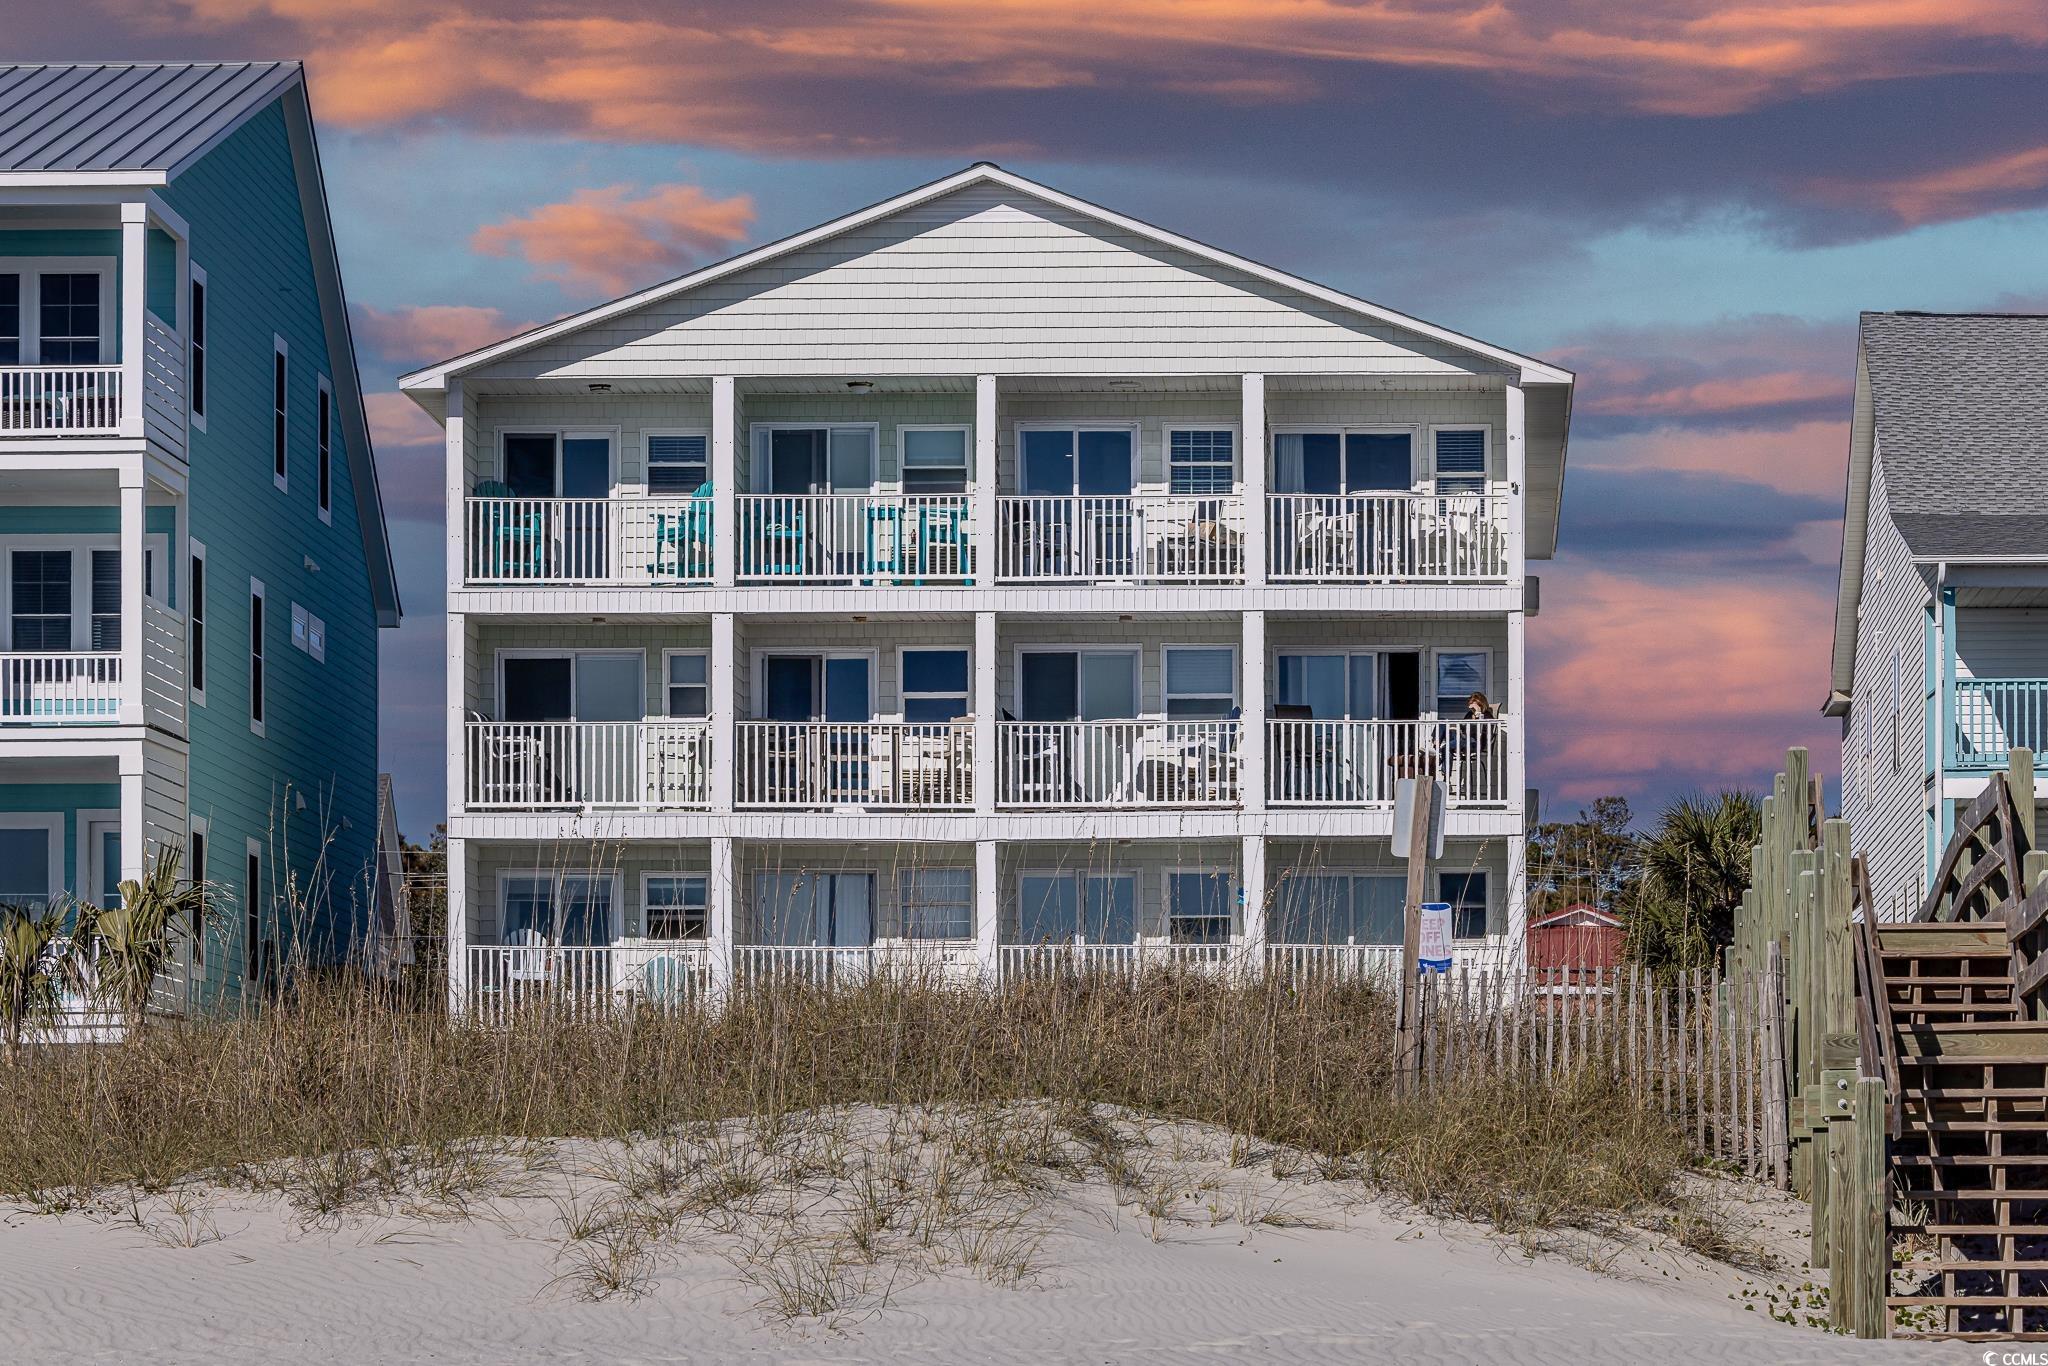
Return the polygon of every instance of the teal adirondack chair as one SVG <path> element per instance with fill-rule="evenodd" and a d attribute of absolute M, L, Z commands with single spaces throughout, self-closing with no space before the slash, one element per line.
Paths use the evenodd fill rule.
<path fill-rule="evenodd" d="M 707 481 L 696 487 L 688 505 L 678 510 L 657 513 L 654 520 L 655 554 L 649 566 L 650 575 L 658 578 L 672 564 L 676 578 L 707 577 L 711 571 L 713 525 L 714 485 Z"/>
<path fill-rule="evenodd" d="M 481 527 L 486 555 L 482 570 L 485 579 L 540 578 L 544 562 L 545 521 L 543 512 L 538 508 L 523 510 L 499 504 L 487 509 Z M 509 485 L 497 480 L 484 480 L 475 485 L 474 496 L 487 499 L 510 499 L 515 496 Z"/>

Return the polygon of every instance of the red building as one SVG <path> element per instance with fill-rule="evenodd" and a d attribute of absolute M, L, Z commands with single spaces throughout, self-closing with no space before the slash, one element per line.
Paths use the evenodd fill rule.
<path fill-rule="evenodd" d="M 1568 980 L 1582 971 L 1615 968 L 1622 959 L 1624 935 L 1620 919 L 1586 904 L 1577 904 L 1529 924 L 1526 931 L 1526 962 L 1533 972 L 1551 971 Z"/>

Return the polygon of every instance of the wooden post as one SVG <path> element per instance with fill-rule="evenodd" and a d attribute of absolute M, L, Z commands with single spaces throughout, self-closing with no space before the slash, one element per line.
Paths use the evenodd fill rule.
<path fill-rule="evenodd" d="M 1404 1086 L 1411 1086 L 1420 1078 L 1420 1065 L 1419 994 L 1416 989 L 1419 958 L 1420 912 L 1427 888 L 1435 778 L 1425 765 L 1416 765 L 1421 770 L 1414 779 L 1412 818 L 1409 842 L 1401 978 L 1397 999 L 1397 1072 Z"/>
<path fill-rule="evenodd" d="M 2009 751 L 2007 777 L 2009 790 L 2014 806 L 2018 825 L 2025 838 L 2025 848 L 2030 850 L 2036 847 L 2037 841 L 2035 798 L 2035 774 L 2034 754 L 2030 749 L 2016 748 Z"/>
<path fill-rule="evenodd" d="M 1890 1190 L 1886 1159 L 1885 1088 L 1882 1080 L 1861 1077 L 1854 1085 L 1852 1107 L 1855 1141 L 1846 1186 L 1856 1204 L 1850 1238 L 1856 1248 L 1850 1259 L 1857 1273 L 1850 1300 L 1849 1327 L 1861 1338 L 1889 1337 L 1889 1289 L 1891 1258 L 1888 1219 Z"/>
<path fill-rule="evenodd" d="M 1818 1165 L 1817 1196 L 1813 1209 L 1810 1265 L 1816 1269 L 1830 1269 L 1829 1324 L 1837 1332 L 1849 1331 L 1854 1323 L 1859 1248 L 1852 1232 L 1859 1205 L 1854 1188 L 1854 1157 L 1858 1136 L 1851 1084 L 1845 1081 L 1829 1097 L 1831 1117 L 1825 1131 L 1825 1161 Z"/>

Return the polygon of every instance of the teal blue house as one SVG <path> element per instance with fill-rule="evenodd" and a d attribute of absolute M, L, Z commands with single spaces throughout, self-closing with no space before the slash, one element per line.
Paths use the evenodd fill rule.
<path fill-rule="evenodd" d="M 380 791 L 376 766 L 378 630 L 397 624 L 399 605 L 302 68 L 296 63 L 0 65 L 0 904 L 107 899 L 167 846 L 214 889 L 222 914 L 208 933 L 184 945 L 179 994 L 194 1007 L 236 999 L 302 952 L 324 960 L 356 951 L 374 927 Z"/>

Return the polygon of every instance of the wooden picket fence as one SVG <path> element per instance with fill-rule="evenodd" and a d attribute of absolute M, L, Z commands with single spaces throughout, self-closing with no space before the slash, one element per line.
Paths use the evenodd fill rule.
<path fill-rule="evenodd" d="M 1774 957 L 1764 967 L 1728 972 L 1708 968 L 1662 977 L 1638 965 L 1470 973 L 1422 978 L 1422 1083 L 1427 1086 L 1497 1077 L 1552 1076 L 1595 1067 L 1647 1097 L 1693 1139 L 1701 1156 L 1758 1179 L 1784 1184 L 1789 1164 L 1782 1072 L 1782 972 Z"/>

